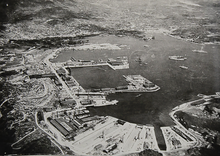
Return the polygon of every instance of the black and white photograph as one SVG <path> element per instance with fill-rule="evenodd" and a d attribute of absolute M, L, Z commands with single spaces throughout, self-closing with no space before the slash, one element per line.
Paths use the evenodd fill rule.
<path fill-rule="evenodd" d="M 220 0 L 0 0 L 0 155 L 59 155 L 82 156 L 220 156 Z"/>

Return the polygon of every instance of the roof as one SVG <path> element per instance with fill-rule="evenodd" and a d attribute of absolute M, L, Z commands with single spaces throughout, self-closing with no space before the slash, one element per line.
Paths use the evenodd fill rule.
<path fill-rule="evenodd" d="M 108 58 L 108 62 L 116 61 L 116 60 L 112 58 Z"/>
<path fill-rule="evenodd" d="M 83 122 L 78 119 L 76 119 L 72 120 L 72 121 L 77 128 L 78 126 L 78 128 L 82 126 Z"/>
<path fill-rule="evenodd" d="M 52 119 L 51 121 L 50 119 L 50 123 L 58 130 L 65 136 L 67 136 L 69 133 L 66 129 L 61 126 L 57 121 Z"/>
<path fill-rule="evenodd" d="M 59 69 L 55 71 L 60 75 L 61 74 L 65 74 L 66 73 L 64 69 L 62 68 Z"/>
<path fill-rule="evenodd" d="M 94 117 L 88 117 L 80 119 L 83 121 L 81 122 L 88 122 L 93 120 L 97 120 L 99 118 L 96 116 L 92 116 Z"/>
<path fill-rule="evenodd" d="M 64 105 L 71 105 L 76 104 L 76 101 L 72 99 L 67 100 L 61 101 L 61 104 Z"/>
<path fill-rule="evenodd" d="M 91 100 L 87 99 L 83 100 L 82 100 L 79 102 L 83 105 L 91 104 L 93 102 Z"/>
<path fill-rule="evenodd" d="M 114 65 L 123 65 L 123 62 L 119 61 L 111 61 L 113 62 L 108 62 L 109 64 Z"/>
<path fill-rule="evenodd" d="M 73 130 L 73 129 L 64 122 L 60 122 L 59 124 L 60 124 L 69 132 Z"/>

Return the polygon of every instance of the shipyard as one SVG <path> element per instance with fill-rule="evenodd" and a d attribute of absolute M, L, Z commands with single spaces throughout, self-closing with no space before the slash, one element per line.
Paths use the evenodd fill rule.
<path fill-rule="evenodd" d="M 158 156 L 205 156 L 209 155 L 220 156 L 220 60 L 219 50 L 220 46 L 219 24 L 220 6 L 218 0 L 205 1 L 181 0 L 164 1 L 140 0 L 113 0 L 109 1 L 103 0 L 31 0 L 5 0 L 0 2 L 0 98 L 0 155 L 55 155 L 94 156 L 98 155 L 113 156 L 143 156 L 147 155 Z"/>

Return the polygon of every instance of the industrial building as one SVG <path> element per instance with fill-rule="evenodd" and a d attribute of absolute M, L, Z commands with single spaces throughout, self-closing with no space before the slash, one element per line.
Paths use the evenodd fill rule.
<path fill-rule="evenodd" d="M 75 129 L 74 127 L 70 127 L 63 118 L 58 118 L 60 119 L 48 119 L 51 124 L 64 136 L 66 137 L 67 136 L 71 134 Z"/>
<path fill-rule="evenodd" d="M 89 99 L 84 99 L 79 102 L 83 105 L 88 105 L 92 104 L 93 101 Z"/>
<path fill-rule="evenodd" d="M 61 69 L 56 70 L 57 74 L 60 75 L 65 75 L 66 73 L 66 72 L 63 68 L 59 68 Z"/>
<path fill-rule="evenodd" d="M 60 132 L 66 137 L 69 133 L 66 129 L 55 120 L 51 119 L 53 120 L 50 120 L 50 123 Z"/>
<path fill-rule="evenodd" d="M 69 107 L 67 108 L 71 107 L 74 107 L 76 105 L 76 101 L 72 99 L 65 99 L 65 100 L 60 102 L 60 105 L 63 107 Z"/>
<path fill-rule="evenodd" d="M 56 75 L 54 73 L 50 73 L 48 74 L 39 74 L 29 75 L 29 77 L 30 79 L 35 78 L 56 78 Z"/>
<path fill-rule="evenodd" d="M 126 122 L 122 120 L 118 119 L 117 122 L 119 124 L 124 125 Z"/>
<path fill-rule="evenodd" d="M 57 86 L 62 86 L 62 83 L 56 78 L 54 78 L 54 82 L 56 85 Z"/>
<path fill-rule="evenodd" d="M 104 150 L 103 151 L 103 152 L 108 153 L 111 151 L 112 151 L 117 148 L 117 144 L 113 144 L 109 146 Z"/>
<path fill-rule="evenodd" d="M 76 126 L 78 128 L 79 128 L 83 127 L 84 123 L 81 119 L 77 118 L 73 119 L 72 121 L 75 127 Z"/>
<path fill-rule="evenodd" d="M 94 120 L 98 120 L 100 118 L 97 116 L 94 116 L 90 117 L 82 118 L 81 121 L 85 123 L 86 122 L 93 121 Z"/>
<path fill-rule="evenodd" d="M 123 65 L 123 62 L 120 60 L 116 60 L 112 58 L 109 58 L 107 62 L 108 63 L 113 66 L 116 66 Z"/>
<path fill-rule="evenodd" d="M 155 87 L 156 85 L 152 83 L 145 83 L 144 82 L 143 87 L 148 88 Z"/>
<path fill-rule="evenodd" d="M 114 89 L 118 90 L 124 90 L 128 89 L 128 86 L 119 86 Z"/>
<path fill-rule="evenodd" d="M 91 89 L 92 92 L 100 92 L 102 90 L 100 89 Z"/>

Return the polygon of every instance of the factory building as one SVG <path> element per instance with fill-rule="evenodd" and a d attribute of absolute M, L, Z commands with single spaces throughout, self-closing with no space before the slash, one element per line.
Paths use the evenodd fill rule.
<path fill-rule="evenodd" d="M 124 125 L 126 122 L 122 120 L 118 119 L 117 122 L 119 124 Z"/>
<path fill-rule="evenodd" d="M 128 89 L 128 86 L 119 86 L 114 89 L 118 90 L 124 90 Z"/>
<path fill-rule="evenodd" d="M 103 151 L 103 152 L 108 153 L 111 151 L 112 151 L 117 148 L 117 144 L 113 144 L 109 146 L 104 150 Z"/>
<path fill-rule="evenodd" d="M 100 92 L 102 90 L 100 89 L 91 89 L 92 92 Z"/>
<path fill-rule="evenodd" d="M 109 58 L 107 62 L 108 63 L 113 66 L 116 66 L 123 65 L 123 62 L 120 60 L 116 60 L 112 58 Z"/>
<path fill-rule="evenodd" d="M 67 136 L 72 132 L 73 132 L 73 128 L 72 128 L 66 123 L 64 119 L 60 118 L 58 119 L 51 119 L 50 122 L 54 127 L 66 137 Z"/>
<path fill-rule="evenodd" d="M 68 107 L 66 108 L 70 107 L 74 107 L 76 105 L 76 101 L 72 99 L 65 99 L 65 100 L 60 102 L 60 105 L 63 107 Z"/>
<path fill-rule="evenodd" d="M 94 116 L 90 117 L 82 118 L 81 121 L 85 123 L 85 122 L 94 121 L 92 120 L 96 120 L 100 119 L 96 116 Z"/>
<path fill-rule="evenodd" d="M 60 132 L 66 137 L 69 133 L 68 131 L 55 120 L 51 119 L 53 120 L 50 120 L 50 123 Z"/>
<path fill-rule="evenodd" d="M 48 74 L 41 74 L 29 75 L 29 77 L 30 79 L 35 78 L 56 78 L 56 75 L 54 73 L 50 73 Z"/>
<path fill-rule="evenodd" d="M 83 127 L 84 123 L 81 119 L 77 118 L 76 118 L 72 120 L 73 124 L 78 128 L 79 128 Z"/>
<path fill-rule="evenodd" d="M 83 105 L 88 105 L 92 104 L 93 101 L 89 99 L 86 99 L 82 100 L 79 102 Z"/>
<path fill-rule="evenodd" d="M 59 68 L 61 69 L 56 70 L 57 74 L 60 75 L 65 75 L 66 73 L 66 72 L 63 68 Z"/>
<path fill-rule="evenodd" d="M 144 86 L 142 87 L 148 88 L 155 87 L 155 84 L 151 83 L 146 83 L 142 85 Z"/>

